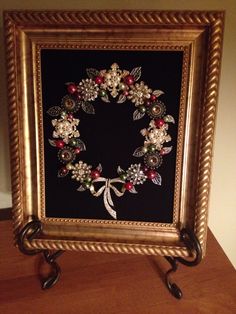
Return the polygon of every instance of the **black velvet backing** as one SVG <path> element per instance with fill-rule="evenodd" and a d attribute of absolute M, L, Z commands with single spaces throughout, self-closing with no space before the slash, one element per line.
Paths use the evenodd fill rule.
<path fill-rule="evenodd" d="M 175 147 L 170 154 L 164 156 L 162 165 L 158 170 L 162 177 L 162 185 L 158 186 L 149 181 L 137 187 L 138 194 L 133 194 L 126 192 L 124 196 L 119 198 L 112 192 L 112 198 L 114 202 L 118 220 L 157 222 L 171 223 L 173 219 L 173 200 L 175 173 L 176 149 L 182 69 L 183 52 L 160 51 L 156 52 L 145 51 L 101 51 L 63 50 L 46 49 L 41 51 L 42 76 L 43 116 L 44 125 L 45 167 L 46 217 L 66 218 L 113 219 L 107 212 L 104 206 L 102 196 L 96 198 L 91 195 L 89 191 L 81 192 L 77 191 L 79 184 L 69 176 L 62 178 L 57 178 L 57 171 L 62 165 L 57 158 L 57 149 L 48 144 L 48 138 L 52 139 L 53 128 L 51 124 L 52 118 L 46 112 L 51 106 L 60 105 L 62 97 L 67 94 L 65 83 L 70 82 L 79 83 L 83 78 L 87 78 L 86 68 L 109 69 L 112 63 L 116 62 L 123 69 L 131 70 L 135 67 L 142 66 L 142 79 L 152 89 L 160 89 L 166 93 L 159 98 L 166 104 L 167 112 L 175 118 L 176 124 L 170 124 L 169 133 L 173 140 L 167 145 Z M 79 130 L 82 140 L 86 143 L 87 151 L 80 154 L 78 158 L 96 167 L 100 162 L 103 167 L 103 176 L 113 178 L 118 176 L 116 170 L 118 165 L 127 170 L 130 164 L 142 162 L 143 158 L 137 158 L 132 156 L 135 149 L 143 144 L 144 138 L 140 133 L 141 129 L 148 126 L 150 119 L 146 117 L 137 121 L 132 121 L 132 115 L 136 107 L 129 100 L 122 104 L 118 104 L 114 101 L 107 103 L 97 100 L 93 103 L 97 114 L 89 115 L 81 111 L 75 116 L 80 118 Z"/>

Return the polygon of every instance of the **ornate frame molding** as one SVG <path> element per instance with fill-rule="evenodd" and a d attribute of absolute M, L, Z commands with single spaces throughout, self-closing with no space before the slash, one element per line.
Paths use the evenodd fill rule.
<path fill-rule="evenodd" d="M 206 59 L 205 84 L 202 88 L 204 95 L 202 101 L 198 157 L 197 155 L 195 204 L 193 210 L 193 219 L 190 223 L 201 245 L 203 252 L 205 252 L 207 225 L 207 215 L 210 185 L 212 152 L 220 71 L 220 66 L 223 32 L 224 12 L 190 11 L 83 11 L 79 12 L 71 11 L 33 11 L 10 11 L 4 13 L 4 18 L 6 38 L 6 53 L 7 75 L 9 110 L 11 162 L 12 176 L 13 214 L 14 229 L 16 236 L 33 213 L 25 209 L 26 196 L 24 188 L 25 184 L 25 178 L 22 174 L 26 161 L 26 157 L 22 150 L 23 140 L 20 134 L 23 127 L 22 123 L 24 119 L 23 112 L 18 100 L 21 96 L 21 74 L 17 64 L 19 60 L 19 52 L 17 48 L 25 39 L 24 31 L 37 30 L 45 27 L 50 31 L 81 28 L 116 27 L 126 29 L 131 26 L 148 29 L 153 27 L 159 30 L 167 29 L 169 35 L 177 30 L 192 32 L 197 31 L 205 34 L 207 51 Z M 79 250 L 103 252 L 171 255 L 174 256 L 188 256 L 187 248 L 176 245 L 149 245 L 128 243 L 83 241 L 70 241 L 46 239 L 36 239 L 26 245 L 30 248 L 37 248 L 71 250 Z M 189 75 L 191 81 L 193 73 Z"/>

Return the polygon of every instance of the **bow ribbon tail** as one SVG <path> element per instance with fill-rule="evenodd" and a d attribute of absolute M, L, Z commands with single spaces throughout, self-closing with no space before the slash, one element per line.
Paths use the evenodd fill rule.
<path fill-rule="evenodd" d="M 112 187 L 110 183 L 110 180 L 108 180 L 106 190 L 107 188 L 107 193 L 106 191 L 107 195 L 107 198 L 109 205 L 114 207 L 114 205 L 113 201 L 111 197 L 111 193 L 110 188 Z"/>
<path fill-rule="evenodd" d="M 103 197 L 104 205 L 109 214 L 115 219 L 117 219 L 117 215 L 115 210 L 111 207 L 114 207 L 114 204 L 111 195 L 111 189 L 113 190 L 116 195 L 116 196 L 121 197 L 124 193 L 123 191 L 119 191 L 113 184 L 114 183 L 124 183 L 120 178 L 108 179 L 101 177 L 99 177 L 92 182 L 94 183 L 99 182 L 103 182 L 105 183 L 97 192 L 93 184 L 90 188 L 90 192 L 94 195 L 93 196 L 97 197 L 103 194 Z"/>
<path fill-rule="evenodd" d="M 117 219 L 116 211 L 110 206 L 111 202 L 113 204 L 111 197 L 110 193 L 110 189 L 109 188 L 105 188 L 104 194 L 103 195 L 103 199 L 105 207 L 110 215 L 115 219 Z M 110 205 L 109 203 L 110 201 Z M 113 206 L 115 205 L 111 205 Z"/>

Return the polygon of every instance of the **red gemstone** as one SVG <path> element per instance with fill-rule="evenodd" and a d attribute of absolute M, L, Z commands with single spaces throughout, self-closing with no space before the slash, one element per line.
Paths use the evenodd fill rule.
<path fill-rule="evenodd" d="M 130 182 L 126 182 L 124 186 L 126 190 L 130 191 L 133 187 L 133 184 Z"/>
<path fill-rule="evenodd" d="M 155 101 L 157 97 L 156 96 L 152 94 L 150 98 L 151 101 Z"/>
<path fill-rule="evenodd" d="M 79 154 L 81 152 L 80 148 L 75 148 L 75 151 L 74 149 L 75 154 Z"/>
<path fill-rule="evenodd" d="M 71 94 L 75 93 L 77 90 L 77 88 L 75 84 L 69 84 L 67 87 L 68 92 Z"/>
<path fill-rule="evenodd" d="M 55 140 L 56 147 L 59 148 L 63 148 L 65 144 L 62 140 L 57 140 L 56 142 Z"/>
<path fill-rule="evenodd" d="M 162 119 L 156 119 L 155 122 L 155 126 L 159 128 L 163 126 L 165 123 L 166 122 Z"/>
<path fill-rule="evenodd" d="M 96 179 L 100 177 L 100 172 L 97 170 L 92 170 L 90 176 L 91 174 L 91 177 L 92 179 Z"/>
<path fill-rule="evenodd" d="M 76 98 L 79 100 L 81 100 L 82 97 L 80 93 L 76 93 Z"/>
<path fill-rule="evenodd" d="M 147 171 L 146 176 L 147 174 L 148 179 L 152 180 L 153 179 L 155 178 L 157 174 L 156 171 L 152 170 L 148 170 L 150 171 Z"/>
<path fill-rule="evenodd" d="M 128 91 L 124 91 L 123 94 L 126 96 L 128 96 L 129 92 Z"/>
<path fill-rule="evenodd" d="M 126 84 L 128 85 L 132 85 L 134 82 L 134 77 L 131 75 L 129 75 L 124 78 Z"/>
<path fill-rule="evenodd" d="M 151 105 L 151 101 L 147 100 L 145 104 L 147 107 Z"/>
<path fill-rule="evenodd" d="M 100 84 L 103 83 L 103 77 L 99 76 L 95 77 L 95 82 L 96 84 Z"/>
<path fill-rule="evenodd" d="M 72 120 L 73 118 L 73 114 L 68 114 L 67 118 Z"/>
<path fill-rule="evenodd" d="M 149 168 L 148 167 L 144 165 L 143 167 L 142 165 L 142 171 L 146 174 L 149 170 Z"/>
<path fill-rule="evenodd" d="M 69 171 L 68 170 L 65 166 L 64 168 L 61 168 L 61 172 L 64 174 L 65 174 Z"/>

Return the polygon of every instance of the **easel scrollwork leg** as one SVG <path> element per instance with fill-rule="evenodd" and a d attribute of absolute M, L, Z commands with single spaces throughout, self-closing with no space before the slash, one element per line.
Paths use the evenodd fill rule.
<path fill-rule="evenodd" d="M 44 250 L 46 251 L 43 251 L 44 258 L 47 264 L 51 266 L 52 271 L 49 277 L 42 281 L 42 288 L 43 290 L 48 289 L 55 285 L 58 281 L 60 277 L 61 271 L 60 267 L 56 261 L 56 259 L 64 252 L 62 251 L 56 251 L 55 253 L 51 254 L 50 253 L 48 250 Z"/>
<path fill-rule="evenodd" d="M 28 255 L 34 255 L 42 253 L 45 261 L 51 268 L 51 272 L 47 278 L 42 280 L 42 288 L 43 290 L 48 289 L 54 286 L 58 281 L 60 277 L 61 271 L 60 267 L 57 262 L 56 264 L 56 259 L 64 252 L 62 251 L 57 251 L 53 253 L 51 253 L 47 250 L 34 250 L 27 248 L 26 244 L 26 241 L 30 242 L 42 232 L 42 225 L 40 221 L 36 220 L 32 220 L 23 227 L 18 236 L 17 242 L 19 249 L 23 254 Z"/>
<path fill-rule="evenodd" d="M 190 253 L 194 255 L 194 258 L 191 260 L 187 260 L 181 257 L 175 257 L 165 256 L 165 259 L 170 263 L 171 267 L 166 273 L 165 277 L 166 285 L 168 289 L 173 296 L 178 299 L 181 299 L 183 294 L 181 290 L 176 284 L 172 282 L 170 277 L 171 273 L 176 272 L 178 268 L 178 262 L 186 266 L 192 267 L 197 265 L 201 262 L 202 258 L 202 252 L 200 244 L 197 238 L 194 233 L 190 230 L 186 228 L 185 228 L 181 230 L 180 234 L 180 238 L 182 242 L 186 245 Z"/>

